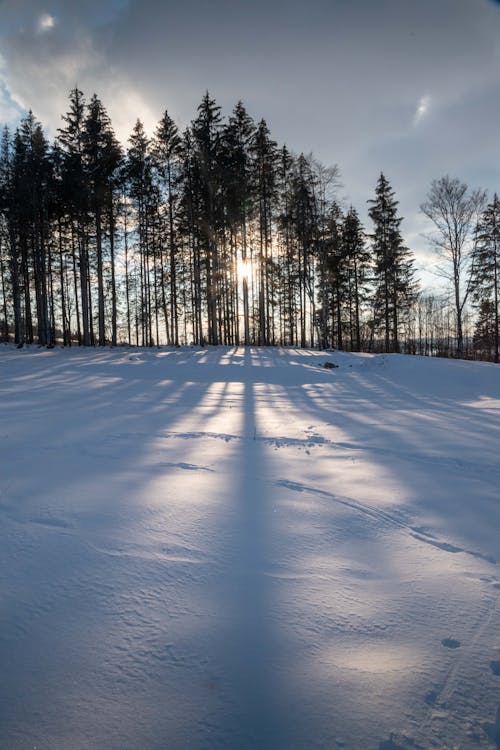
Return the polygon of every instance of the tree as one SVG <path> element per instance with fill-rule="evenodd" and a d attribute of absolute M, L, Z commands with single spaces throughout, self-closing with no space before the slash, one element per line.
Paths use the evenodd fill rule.
<path fill-rule="evenodd" d="M 498 362 L 498 313 L 492 300 L 483 298 L 480 303 L 473 339 L 474 351 L 478 353 L 483 358 L 490 359 L 493 350 L 495 354 L 495 362 Z"/>
<path fill-rule="evenodd" d="M 371 267 L 371 256 L 366 247 L 364 231 L 358 214 L 352 205 L 344 218 L 341 229 L 341 242 L 343 263 L 345 267 L 346 285 L 346 300 L 348 307 L 351 350 L 361 351 L 361 307 L 368 295 L 369 272 Z"/>
<path fill-rule="evenodd" d="M 79 342 L 88 347 L 93 341 L 91 310 L 91 293 L 88 240 L 89 220 L 88 214 L 89 204 L 89 193 L 84 161 L 83 140 L 86 107 L 83 93 L 77 87 L 69 93 L 70 106 L 67 114 L 62 117 L 65 126 L 59 129 L 57 140 L 61 155 L 60 173 L 61 177 L 61 196 L 66 204 L 70 226 L 71 248 L 73 267 L 74 292 Z M 80 327 L 80 300 L 81 302 L 81 323 Z"/>
<path fill-rule="evenodd" d="M 149 244 L 150 235 L 149 218 L 149 209 L 153 189 L 152 172 L 152 163 L 148 139 L 141 121 L 137 120 L 130 137 L 125 166 L 125 176 L 129 195 L 135 208 L 136 218 L 136 233 L 138 238 L 139 254 L 139 289 L 136 298 L 136 313 L 135 317 L 136 343 L 139 343 L 138 329 L 140 324 L 142 346 L 151 345 L 152 339 L 151 300 L 151 250 Z"/>
<path fill-rule="evenodd" d="M 87 186 L 89 190 L 89 209 L 93 216 L 95 232 L 98 297 L 98 344 L 103 347 L 106 342 L 104 289 L 104 250 L 103 246 L 104 222 L 106 218 L 109 239 L 111 267 L 112 343 L 116 345 L 116 295 L 114 249 L 115 222 L 114 215 L 114 195 L 117 171 L 121 161 L 121 150 L 113 132 L 108 114 L 98 97 L 94 94 L 89 103 L 82 136 L 83 152 L 87 174 Z"/>
<path fill-rule="evenodd" d="M 272 140 L 269 129 L 265 120 L 260 120 L 251 143 L 251 150 L 253 161 L 253 184 L 255 192 L 258 254 L 257 258 L 258 290 L 258 340 L 260 344 L 268 344 L 274 342 L 274 323 L 273 318 L 274 296 L 270 276 L 273 267 L 272 248 L 272 226 L 273 208 L 276 197 L 277 144 Z"/>
<path fill-rule="evenodd" d="M 198 203 L 199 215 L 197 225 L 200 232 L 199 240 L 206 273 L 206 295 L 208 319 L 208 343 L 219 344 L 218 305 L 220 289 L 220 265 L 218 234 L 221 218 L 219 199 L 220 195 L 220 131 L 221 121 L 220 108 L 207 91 L 198 108 L 198 115 L 192 124 L 192 133 L 195 145 L 200 189 L 200 199 Z"/>
<path fill-rule="evenodd" d="M 473 286 L 473 260 L 478 238 L 477 228 L 478 220 L 486 202 L 486 192 L 482 190 L 470 190 L 468 186 L 457 179 L 446 176 L 432 182 L 426 200 L 421 206 L 421 211 L 433 222 L 436 231 L 431 241 L 445 265 L 438 269 L 440 274 L 450 282 L 453 291 L 456 325 L 457 357 L 462 357 L 464 344 L 463 325 L 464 310 Z"/>
<path fill-rule="evenodd" d="M 500 200 L 495 192 L 492 202 L 488 204 L 481 216 L 477 229 L 477 242 L 474 250 L 472 268 L 473 295 L 475 300 L 480 306 L 483 316 L 488 312 L 493 336 L 494 362 L 499 363 L 499 302 L 500 292 L 499 288 L 500 282 Z"/>
<path fill-rule="evenodd" d="M 166 111 L 151 140 L 138 120 L 123 156 L 104 106 L 95 94 L 87 103 L 77 87 L 70 92 L 68 110 L 52 147 L 32 113 L 24 117 L 12 137 L 6 129 L 0 139 L 0 339 L 51 344 L 59 337 L 68 346 L 77 334 L 79 345 L 116 344 L 119 334 L 139 345 L 198 343 L 335 346 L 358 350 L 378 337 L 377 344 L 397 352 L 411 341 L 411 348 L 446 355 L 463 342 L 468 324 L 467 297 L 480 309 L 481 348 L 493 330 L 497 340 L 489 348 L 498 360 L 498 203 L 496 196 L 475 227 L 472 215 L 447 213 L 435 199 L 449 225 L 436 224 L 446 232 L 438 237 L 441 251 L 453 253 L 448 275 L 455 284 L 459 336 L 453 336 L 451 293 L 444 307 L 438 302 L 414 304 L 413 258 L 402 239 L 398 203 L 386 178 L 381 174 L 369 212 L 375 226 L 369 243 L 354 208 L 344 213 L 335 201 L 339 169 L 322 165 L 310 155 L 295 155 L 275 143 L 264 120 L 255 124 L 240 100 L 225 121 L 215 101 L 206 93 L 190 126 L 182 136 Z M 462 218 L 473 242 L 463 251 Z M 457 184 L 447 178 L 433 187 L 452 190 Z M 461 280 L 470 275 L 470 289 Z"/>
<path fill-rule="evenodd" d="M 178 242 L 175 226 L 175 218 L 177 207 L 180 172 L 181 139 L 177 127 L 166 110 L 156 130 L 153 141 L 152 150 L 155 167 L 162 183 L 163 197 L 166 203 L 167 233 L 169 258 L 170 304 L 170 331 L 168 330 L 167 313 L 167 305 L 165 296 L 166 276 L 163 264 L 163 256 L 160 252 L 162 299 L 163 303 L 165 323 L 167 330 L 167 340 L 175 345 L 179 345 L 179 332 L 177 290 L 177 264 Z"/>
<path fill-rule="evenodd" d="M 4 126 L 0 143 L 0 280 L 2 295 L 2 306 L 3 322 L 2 331 L 4 340 L 9 341 L 9 319 L 13 313 L 14 323 L 14 332 L 15 340 L 19 343 L 22 335 L 21 329 L 20 297 L 18 268 L 12 266 L 17 260 L 12 257 L 13 241 L 12 202 L 13 194 L 12 171 L 12 141 L 9 129 Z"/>
<path fill-rule="evenodd" d="M 14 312 L 15 341 L 31 343 L 36 335 L 40 344 L 52 345 L 54 337 L 54 317 L 52 271 L 52 253 L 50 243 L 50 211 L 53 173 L 48 144 L 41 126 L 30 111 L 23 119 L 15 134 L 11 150 L 5 140 L 3 145 L 2 166 L 4 193 L 2 204 L 8 247 L 8 260 Z"/>
<path fill-rule="evenodd" d="M 343 217 L 339 204 L 333 200 L 329 206 L 324 206 L 319 223 L 320 227 L 319 240 L 316 251 L 318 266 L 318 287 L 320 307 L 318 311 L 319 325 L 319 337 L 322 347 L 333 346 L 343 349 L 343 334 L 342 315 L 345 298 L 346 283 L 344 255 L 341 240 L 341 228 Z"/>
<path fill-rule="evenodd" d="M 334 268 L 339 257 L 339 223 L 341 216 L 341 211 L 335 199 L 340 183 L 339 179 L 340 175 L 337 165 L 326 167 L 316 160 L 312 160 L 316 177 L 315 192 L 316 206 L 315 249 L 315 265 L 314 269 L 317 305 L 314 312 L 314 325 L 317 332 L 319 342 L 322 348 L 328 348 L 330 338 L 333 346 L 333 331 L 334 327 L 331 319 L 334 309 L 333 297 L 334 293 Z"/>
<path fill-rule="evenodd" d="M 402 314 L 408 309 L 415 294 L 413 259 L 411 253 L 404 245 L 400 230 L 402 218 L 397 215 L 398 202 L 388 181 L 382 173 L 379 178 L 376 188 L 376 198 L 368 201 L 371 205 L 369 215 L 374 224 L 374 231 L 371 236 L 374 259 L 373 279 L 374 283 L 374 325 L 382 327 L 386 351 L 398 352 L 400 348 L 399 335 Z"/>
<path fill-rule="evenodd" d="M 239 262 L 245 267 L 249 248 L 249 239 L 250 221 L 253 215 L 255 191 L 252 181 L 252 166 L 250 149 L 254 138 L 255 126 L 241 101 L 236 104 L 227 124 L 223 129 L 221 138 L 223 177 L 223 192 L 226 222 L 229 230 L 229 255 L 227 259 L 230 273 L 230 285 L 234 298 L 234 316 L 238 319 L 238 272 Z M 249 312 L 249 299 L 248 276 L 244 274 L 241 280 L 243 301 L 243 333 L 245 346 L 250 343 Z M 239 341 L 238 321 L 236 320 L 235 340 Z"/>
<path fill-rule="evenodd" d="M 52 165 L 49 154 L 49 145 L 43 131 L 41 124 L 37 122 L 30 111 L 22 124 L 21 133 L 26 145 L 26 172 L 23 180 L 31 188 L 28 200 L 28 207 L 31 214 L 31 258 L 36 311 L 38 343 L 53 346 L 55 336 L 54 325 L 52 283 L 52 251 L 50 237 L 50 217 L 52 182 Z"/>

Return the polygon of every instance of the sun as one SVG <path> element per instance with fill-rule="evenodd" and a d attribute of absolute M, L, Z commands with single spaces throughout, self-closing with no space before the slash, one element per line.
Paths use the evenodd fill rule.
<path fill-rule="evenodd" d="M 237 276 L 239 280 L 247 280 L 250 278 L 252 271 L 252 265 L 251 261 L 247 258 L 245 260 L 240 256 L 237 261 Z"/>

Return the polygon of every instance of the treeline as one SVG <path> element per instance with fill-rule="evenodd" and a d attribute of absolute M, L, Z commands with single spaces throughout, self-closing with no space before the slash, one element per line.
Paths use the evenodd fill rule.
<path fill-rule="evenodd" d="M 322 346 L 357 350 L 422 351 L 436 354 L 443 341 L 437 315 L 431 316 L 416 288 L 413 256 L 402 240 L 396 195 L 382 173 L 368 208 L 373 227 L 367 234 L 354 207 L 343 211 L 337 200 L 338 167 L 325 167 L 310 156 L 294 154 L 274 141 L 264 120 L 255 124 L 240 101 L 226 120 L 210 94 L 205 95 L 190 126 L 182 134 L 166 111 L 150 138 L 138 119 L 125 149 L 117 142 L 109 115 L 97 95 L 87 101 L 76 87 L 70 94 L 69 107 L 54 142 L 50 144 L 41 125 L 30 111 L 13 134 L 4 129 L 0 147 L 0 338 L 18 343 L 101 345 L 127 343 L 144 346 L 187 343 Z"/>

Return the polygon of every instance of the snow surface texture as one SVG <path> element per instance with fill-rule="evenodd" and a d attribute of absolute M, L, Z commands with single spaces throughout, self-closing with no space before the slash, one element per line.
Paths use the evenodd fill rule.
<path fill-rule="evenodd" d="M 227 348 L 52 350 L 0 347 L 0 747 L 4 750 L 267 750 L 453 748 L 500 748 L 500 459 L 500 371 L 496 365 L 389 355 L 372 356 L 281 349 Z"/>

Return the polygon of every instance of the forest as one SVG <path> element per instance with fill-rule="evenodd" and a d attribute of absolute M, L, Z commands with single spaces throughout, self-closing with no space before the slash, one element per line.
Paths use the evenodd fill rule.
<path fill-rule="evenodd" d="M 151 136 L 138 119 L 125 149 L 116 139 L 110 117 L 97 94 L 87 100 L 77 87 L 70 92 L 68 110 L 52 143 L 31 110 L 13 131 L 3 128 L 0 149 L 0 341 L 49 346 L 240 344 L 335 348 L 351 351 L 393 352 L 499 360 L 499 320 L 500 201 L 447 176 L 434 181 L 421 208 L 435 229 L 432 239 L 446 286 L 441 295 L 420 289 L 413 254 L 403 238 L 396 194 L 382 172 L 367 204 L 371 227 L 363 227 L 358 211 L 339 200 L 340 168 L 323 165 L 311 155 L 295 154 L 274 140 L 264 119 L 256 124 L 240 101 L 226 119 L 207 91 L 189 127 L 182 133 L 166 110 Z"/>

